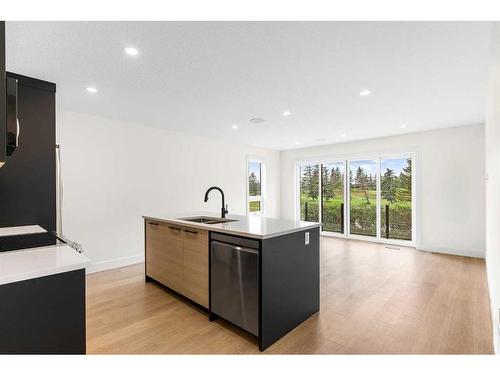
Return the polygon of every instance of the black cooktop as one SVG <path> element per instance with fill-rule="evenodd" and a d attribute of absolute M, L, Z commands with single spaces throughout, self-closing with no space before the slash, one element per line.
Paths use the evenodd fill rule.
<path fill-rule="evenodd" d="M 60 244 L 65 243 L 53 234 L 49 232 L 42 232 L 44 233 L 26 234 L 22 235 L 4 236 L 0 236 L 0 252 L 18 250 L 31 248 L 48 246 Z"/>

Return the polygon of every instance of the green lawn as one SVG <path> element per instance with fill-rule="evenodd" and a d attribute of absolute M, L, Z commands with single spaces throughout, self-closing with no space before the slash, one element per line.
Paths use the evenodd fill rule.
<path fill-rule="evenodd" d="M 252 212 L 256 212 L 260 211 L 260 202 L 258 201 L 253 201 L 249 202 L 249 211 Z"/>
<path fill-rule="evenodd" d="M 365 235 L 376 236 L 376 191 L 372 190 L 367 192 L 370 203 L 367 203 L 364 192 L 360 191 L 355 191 L 351 192 L 350 216 L 350 229 L 351 233 Z M 411 202 L 408 201 L 391 203 L 383 198 L 381 204 L 381 236 L 385 238 L 385 233 L 386 227 L 385 206 L 389 205 L 390 238 L 411 240 Z M 342 220 L 341 205 L 343 197 L 326 200 L 323 205 L 323 230 L 328 231 L 341 232 L 342 228 L 341 224 Z M 301 197 L 301 219 L 311 221 L 319 221 L 319 200 L 303 195 Z M 307 219 L 305 216 L 305 204 L 307 201 Z"/>

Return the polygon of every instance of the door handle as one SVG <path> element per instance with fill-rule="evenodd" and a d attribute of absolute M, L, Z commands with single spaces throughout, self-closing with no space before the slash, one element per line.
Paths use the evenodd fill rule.
<path fill-rule="evenodd" d="M 169 226 L 168 228 L 173 230 L 180 231 L 182 230 L 179 228 Z"/>
<path fill-rule="evenodd" d="M 16 147 L 20 146 L 19 145 L 20 128 L 19 120 L 20 119 L 16 118 L 16 129 L 17 127 L 16 136 Z"/>
<path fill-rule="evenodd" d="M 193 234 L 197 234 L 199 232 L 190 230 L 184 229 L 183 230 L 183 231 L 189 233 Z"/>
<path fill-rule="evenodd" d="M 241 252 L 254 254 L 258 255 L 259 253 L 259 251 L 252 249 L 244 248 L 237 246 L 232 248 L 234 249 L 232 250 L 238 251 L 236 252 Z"/>
<path fill-rule="evenodd" d="M 160 224 L 152 222 L 148 222 L 149 225 L 157 226 Z"/>

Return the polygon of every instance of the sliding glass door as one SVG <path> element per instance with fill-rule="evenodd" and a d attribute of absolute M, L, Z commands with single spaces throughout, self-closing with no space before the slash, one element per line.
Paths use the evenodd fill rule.
<path fill-rule="evenodd" d="M 324 233 L 332 233 L 343 234 L 347 237 L 372 238 L 379 240 L 396 240 L 413 241 L 413 181 L 412 158 L 406 155 L 399 157 L 382 157 L 308 163 L 300 164 L 297 170 L 299 179 L 298 200 L 300 220 L 320 222 Z"/>
<path fill-rule="evenodd" d="M 396 159 L 381 159 L 381 194 L 380 217 L 380 234 L 382 238 L 391 239 L 408 240 L 412 240 L 412 162 L 411 158 L 400 158 Z"/>
<path fill-rule="evenodd" d="M 300 195 L 299 199 L 300 201 L 300 216 L 301 220 L 307 221 L 320 222 L 319 202 L 320 192 L 319 184 L 320 184 L 319 172 L 320 164 L 309 164 L 300 166 Z"/>
<path fill-rule="evenodd" d="M 351 234 L 371 236 L 375 237 L 377 234 L 377 170 L 378 168 L 376 160 L 360 160 L 356 161 L 349 161 L 349 233 Z"/>
<path fill-rule="evenodd" d="M 332 163 L 322 164 L 321 191 L 321 215 L 323 226 L 323 231 L 342 233 L 344 233 L 344 192 L 345 170 L 344 162 L 336 162 Z"/>

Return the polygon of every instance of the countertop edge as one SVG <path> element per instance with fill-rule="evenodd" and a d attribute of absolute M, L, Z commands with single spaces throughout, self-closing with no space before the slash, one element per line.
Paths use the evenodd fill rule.
<path fill-rule="evenodd" d="M 25 281 L 42 277 L 54 275 L 86 268 L 90 266 L 91 260 L 84 255 L 78 253 L 82 258 L 81 262 L 66 265 L 51 267 L 47 267 L 38 269 L 34 269 L 4 276 L 0 275 L 0 287 L 12 283 Z M 53 247 L 52 246 L 44 247 L 29 249 L 23 249 L 12 253 L 19 253 L 32 252 L 35 258 L 38 254 L 35 252 Z M 65 247 L 69 251 L 77 251 L 66 245 L 60 245 L 61 247 Z M 7 256 L 13 254 L 10 252 L 6 252 L 0 255 L 0 257 L 5 254 Z"/>
<path fill-rule="evenodd" d="M 21 235 L 25 235 L 42 233 L 46 233 L 47 231 L 38 225 L 27 225 L 25 226 L 4 227 L 0 228 L 0 237 L 5 237 Z"/>
<path fill-rule="evenodd" d="M 39 271 L 34 271 L 21 274 L 10 277 L 0 278 L 0 286 L 9 284 L 19 282 L 30 280 L 43 277 L 50 276 L 81 269 L 86 269 L 90 262 L 87 264 L 69 266 L 55 269 L 46 269 Z"/>
<path fill-rule="evenodd" d="M 189 222 L 182 220 L 178 219 L 164 218 L 143 215 L 142 218 L 145 220 L 152 220 L 180 225 L 192 228 L 204 229 L 212 232 L 232 234 L 261 240 L 277 237 L 288 234 L 302 231 L 322 226 L 320 223 L 311 223 L 299 228 L 291 228 L 291 229 L 265 235 L 260 235 L 253 233 L 225 228 L 215 227 L 210 224 L 197 223 Z"/>

